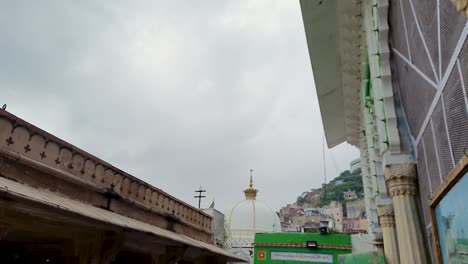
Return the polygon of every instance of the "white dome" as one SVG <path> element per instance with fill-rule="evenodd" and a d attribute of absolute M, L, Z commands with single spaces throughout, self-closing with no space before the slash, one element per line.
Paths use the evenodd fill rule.
<path fill-rule="evenodd" d="M 265 204 L 256 200 L 248 199 L 240 202 L 233 207 L 229 215 L 228 219 L 231 232 L 244 231 L 251 231 L 254 235 L 254 233 L 265 232 L 281 232 L 281 226 L 279 218 L 275 212 L 271 208 Z"/>
<path fill-rule="evenodd" d="M 258 190 L 253 188 L 252 175 L 251 177 L 249 187 L 244 191 L 246 199 L 236 204 L 231 210 L 227 218 L 229 225 L 230 233 L 230 237 L 228 242 L 233 251 L 237 254 L 243 252 L 251 255 L 255 234 L 258 233 L 281 232 L 281 224 L 278 215 L 268 206 L 266 204 L 256 200 L 256 197 Z"/>

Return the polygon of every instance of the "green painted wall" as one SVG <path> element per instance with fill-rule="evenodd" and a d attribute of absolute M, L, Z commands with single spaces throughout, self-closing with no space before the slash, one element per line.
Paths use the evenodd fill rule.
<path fill-rule="evenodd" d="M 317 241 L 318 246 L 326 244 L 329 245 L 351 246 L 351 238 L 349 235 L 337 234 L 329 234 L 325 235 L 302 233 L 258 233 L 255 237 L 255 243 L 303 243 L 304 245 L 308 241 Z M 320 249 L 322 248 L 313 249 L 305 247 L 290 247 L 254 246 L 254 264 L 289 264 L 287 263 L 295 264 L 310 264 L 315 262 L 310 262 L 291 260 L 271 260 L 271 252 L 286 252 L 305 253 L 328 254 L 333 256 L 333 263 L 338 263 L 338 255 L 347 254 L 351 254 L 351 249 Z M 258 256 L 259 251 L 265 251 L 266 255 L 264 260 L 259 259 Z"/>

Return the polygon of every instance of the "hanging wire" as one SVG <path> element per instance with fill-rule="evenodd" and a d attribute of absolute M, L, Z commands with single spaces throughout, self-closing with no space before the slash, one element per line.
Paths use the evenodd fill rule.
<path fill-rule="evenodd" d="M 323 190 L 325 200 L 326 198 L 326 185 L 327 181 L 326 174 L 326 165 L 325 148 L 325 143 L 326 145 L 325 138 L 325 134 L 323 134 L 322 151 L 323 162 L 324 176 L 324 181 Z"/>
<path fill-rule="evenodd" d="M 338 168 L 336 160 L 331 149 L 329 149 L 329 153 L 332 161 L 333 166 L 334 166 L 337 177 L 340 173 L 340 172 Z"/>

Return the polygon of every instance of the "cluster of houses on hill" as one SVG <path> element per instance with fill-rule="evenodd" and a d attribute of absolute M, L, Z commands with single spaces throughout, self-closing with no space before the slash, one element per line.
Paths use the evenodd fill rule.
<path fill-rule="evenodd" d="M 359 233 L 366 232 L 368 225 L 365 202 L 355 190 L 350 190 L 344 191 L 341 195 L 343 202 L 339 201 L 332 201 L 324 206 L 320 199 L 324 194 L 328 184 L 317 189 L 313 189 L 304 192 L 298 197 L 296 202 L 281 208 L 279 214 L 283 232 L 304 232 L 312 228 L 316 228 L 325 225 L 329 228 L 341 233 Z M 356 172 L 360 170 L 360 162 L 358 160 L 351 163 L 351 172 Z M 329 184 L 343 184 L 337 181 Z"/>
<path fill-rule="evenodd" d="M 367 224 L 366 208 L 364 200 L 357 195 L 355 191 L 349 190 L 343 193 L 345 203 L 334 201 L 327 205 L 319 206 L 320 197 L 322 194 L 322 189 L 313 189 L 304 193 L 299 197 L 303 197 L 300 202 L 296 202 L 288 205 L 280 209 L 280 213 L 281 227 L 284 232 L 304 232 L 311 228 L 316 228 L 325 223 L 328 227 L 333 229 L 338 232 L 343 233 L 361 233 L 366 232 L 368 223 Z"/>
<path fill-rule="evenodd" d="M 350 190 L 343 193 L 345 199 L 345 203 L 334 201 L 327 205 L 319 206 L 319 200 L 322 193 L 322 189 L 313 189 L 303 193 L 300 197 L 306 197 L 306 202 L 296 202 L 288 205 L 280 209 L 280 218 L 283 232 L 304 232 L 311 228 L 316 228 L 326 223 L 329 228 L 341 233 L 360 233 L 366 231 L 368 223 L 366 215 L 366 209 L 364 200 L 360 199 L 355 192 Z"/>

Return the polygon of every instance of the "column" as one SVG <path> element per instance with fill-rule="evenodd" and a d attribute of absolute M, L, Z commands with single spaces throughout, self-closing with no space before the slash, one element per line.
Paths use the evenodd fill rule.
<path fill-rule="evenodd" d="M 417 177 L 415 164 L 411 163 L 406 163 L 402 164 L 393 164 L 385 166 L 385 176 L 388 187 L 393 200 L 396 227 L 400 261 L 403 264 L 423 264 L 428 263 L 423 236 L 424 231 L 421 227 L 417 203 Z"/>
<path fill-rule="evenodd" d="M 386 263 L 398 264 L 399 262 L 397 235 L 395 227 L 394 207 L 389 203 L 388 205 L 377 205 L 377 211 L 380 223 L 382 229 L 384 248 L 384 252 Z"/>

